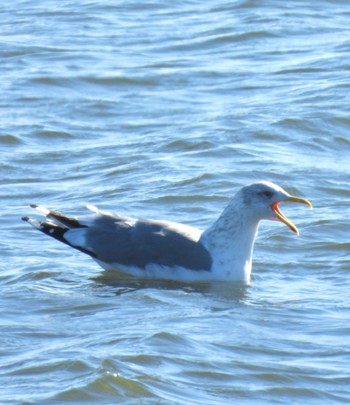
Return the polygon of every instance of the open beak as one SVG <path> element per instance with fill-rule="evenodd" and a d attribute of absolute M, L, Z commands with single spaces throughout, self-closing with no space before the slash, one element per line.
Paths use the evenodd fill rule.
<path fill-rule="evenodd" d="M 297 227 L 283 214 L 279 207 L 279 205 L 282 201 L 285 202 L 291 202 L 302 203 L 307 205 L 311 208 L 313 207 L 312 206 L 311 202 L 306 199 L 292 196 L 290 196 L 284 200 L 275 202 L 271 204 L 271 207 L 276 216 L 274 219 L 278 220 L 284 223 L 294 232 L 298 235 L 299 235 L 299 231 Z"/>

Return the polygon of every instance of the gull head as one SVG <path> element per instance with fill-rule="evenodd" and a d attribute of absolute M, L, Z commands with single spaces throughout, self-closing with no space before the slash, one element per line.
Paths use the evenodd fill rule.
<path fill-rule="evenodd" d="M 244 210 L 252 216 L 258 221 L 265 219 L 272 220 L 276 220 L 285 223 L 291 230 L 297 234 L 299 234 L 298 228 L 284 215 L 279 207 L 281 203 L 288 202 L 300 203 L 305 204 L 311 208 L 312 208 L 311 202 L 303 198 L 292 196 L 281 187 L 273 183 L 265 181 L 259 182 L 243 187 L 240 192 L 244 208 Z"/>

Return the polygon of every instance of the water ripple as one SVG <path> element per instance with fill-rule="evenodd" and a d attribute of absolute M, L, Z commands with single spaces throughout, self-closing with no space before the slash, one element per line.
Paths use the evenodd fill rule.
<path fill-rule="evenodd" d="M 2 401 L 11 404 L 61 403 L 194 404 L 349 403 L 349 232 L 349 99 L 348 24 L 350 9 L 347 2 L 320 0 L 315 8 L 309 1 L 270 3 L 250 0 L 158 2 L 146 1 L 41 3 L 30 0 L 9 3 L 2 13 L 2 88 L 0 150 L 2 221 L 0 244 L 3 260 L 1 275 L 1 357 L 0 378 Z M 29 213 L 28 203 L 37 202 L 75 216 L 86 212 L 86 202 L 131 216 L 170 219 L 205 228 L 213 222 L 239 187 L 260 179 L 275 181 L 292 193 L 310 198 L 316 208 L 311 211 L 286 206 L 286 213 L 297 223 L 301 233 L 298 238 L 280 223 L 262 222 L 255 246 L 252 283 L 249 287 L 227 283 L 187 284 L 128 279 L 114 273 L 101 271 L 91 259 L 35 232 L 19 219 Z"/>

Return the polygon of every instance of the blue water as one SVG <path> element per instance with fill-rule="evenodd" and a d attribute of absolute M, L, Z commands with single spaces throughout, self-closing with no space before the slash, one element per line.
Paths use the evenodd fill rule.
<path fill-rule="evenodd" d="M 349 287 L 350 140 L 349 97 L 350 5 L 343 1 L 204 1 L 159 2 L 153 1 L 24 1 L 2 2 L 0 36 L 1 75 L 0 122 L 2 232 L 0 238 L 3 263 L 0 275 L 1 338 L 0 371 L 1 401 L 5 404 L 54 404 L 58 403 L 197 404 L 337 404 L 350 402 Z M 39 203 L 75 216 L 83 214 L 87 203 L 128 215 L 179 221 L 204 229 L 216 219 L 234 193 L 243 185 L 262 179 L 274 181 L 293 194 L 311 199 L 315 210 L 290 205 L 282 209 L 301 230 L 298 238 L 282 223 L 262 222 L 255 248 L 252 284 L 248 287 L 217 283 L 206 285 L 166 283 L 127 279 L 101 270 L 89 257 L 44 237 L 19 219 L 31 213 L 28 203 Z"/>

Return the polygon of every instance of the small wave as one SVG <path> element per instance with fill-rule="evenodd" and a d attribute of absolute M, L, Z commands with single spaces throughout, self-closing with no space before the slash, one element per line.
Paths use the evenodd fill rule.
<path fill-rule="evenodd" d="M 56 76 L 58 77 L 50 76 L 37 76 L 39 77 L 35 77 L 31 78 L 31 82 L 35 84 L 47 85 L 63 87 L 70 87 L 73 82 L 73 79 L 69 78 L 62 77 Z"/>
<path fill-rule="evenodd" d="M 186 41 L 182 43 L 163 46 L 159 50 L 163 51 L 168 50 L 184 51 L 191 50 L 196 51 L 222 45 L 231 44 L 249 41 L 260 40 L 264 40 L 268 38 L 275 37 L 276 35 L 270 32 L 263 30 L 259 31 L 240 32 L 234 34 L 216 35 L 212 35 L 198 39 Z"/>
<path fill-rule="evenodd" d="M 192 151 L 200 151 L 209 149 L 214 148 L 215 144 L 213 142 L 205 141 L 199 141 L 179 139 L 168 143 L 167 144 L 162 146 L 162 148 L 166 151 L 181 151 L 185 152 Z"/>
<path fill-rule="evenodd" d="M 216 196 L 211 196 L 198 194 L 196 195 L 166 195 L 145 200 L 143 201 L 145 202 L 149 202 L 154 203 L 154 202 L 167 204 L 172 203 L 179 203 L 184 202 L 182 203 L 195 202 L 220 201 L 221 201 L 221 198 Z"/>
<path fill-rule="evenodd" d="M 140 86 L 158 86 L 158 80 L 153 77 L 149 76 L 140 77 L 134 76 L 136 77 L 126 76 L 119 76 L 114 76 L 96 77 L 90 76 L 81 77 L 80 79 L 88 83 L 100 85 L 129 86 L 133 85 Z"/>
<path fill-rule="evenodd" d="M 316 73 L 325 72 L 325 69 L 320 68 L 304 67 L 297 67 L 299 68 L 294 68 L 277 70 L 275 73 L 277 75 L 288 74 L 292 74 L 311 73 Z"/>
<path fill-rule="evenodd" d="M 18 137 L 14 135 L 8 134 L 4 135 L 0 135 L 0 144 L 9 145 L 17 145 L 22 143 L 22 140 Z"/>
<path fill-rule="evenodd" d="M 67 139 L 72 138 L 72 134 L 69 133 L 64 131 L 48 130 L 41 130 L 36 132 L 36 135 L 42 137 L 42 138 L 55 139 Z"/>
<path fill-rule="evenodd" d="M 97 375 L 94 379 L 86 384 L 79 387 L 74 387 L 60 393 L 49 399 L 53 401 L 79 401 L 84 400 L 97 401 L 101 400 L 105 403 L 106 399 L 110 397 L 111 403 L 118 403 L 117 398 L 143 398 L 152 396 L 152 392 L 142 382 L 122 376 L 118 373 L 114 373 L 110 371 L 103 370 L 102 374 Z"/>

